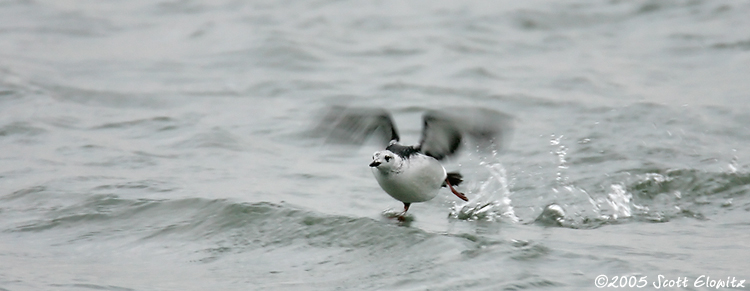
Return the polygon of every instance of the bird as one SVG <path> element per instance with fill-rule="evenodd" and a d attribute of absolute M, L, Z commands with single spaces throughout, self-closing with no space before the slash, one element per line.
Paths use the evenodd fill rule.
<path fill-rule="evenodd" d="M 326 135 L 326 142 L 360 145 L 374 136 L 384 144 L 385 148 L 374 153 L 369 166 L 379 186 L 393 198 L 403 203 L 403 211 L 395 216 L 399 221 L 404 221 L 411 204 L 428 201 L 436 197 L 442 187 L 446 187 L 457 197 L 464 201 L 470 201 L 466 195 L 454 188 L 463 182 L 463 176 L 457 172 L 447 172 L 440 162 L 455 155 L 470 141 L 478 149 L 498 150 L 511 131 L 512 116 L 486 108 L 452 108 L 448 110 L 426 110 L 422 117 L 422 129 L 419 143 L 415 145 L 405 145 L 400 143 L 400 136 L 392 117 L 387 110 L 380 108 L 333 106 L 324 114 L 315 130 Z"/>

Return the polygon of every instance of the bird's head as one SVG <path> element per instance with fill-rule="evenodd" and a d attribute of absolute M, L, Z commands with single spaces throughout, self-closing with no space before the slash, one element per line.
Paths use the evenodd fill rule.
<path fill-rule="evenodd" d="M 398 170 L 401 166 L 403 162 L 402 158 L 396 154 L 387 150 L 382 151 L 378 151 L 373 154 L 373 159 L 369 166 L 377 168 L 382 171 L 394 171 Z"/>

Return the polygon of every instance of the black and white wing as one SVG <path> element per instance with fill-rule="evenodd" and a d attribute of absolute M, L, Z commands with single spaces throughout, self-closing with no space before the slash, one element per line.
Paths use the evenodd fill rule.
<path fill-rule="evenodd" d="M 499 150 L 509 136 L 512 129 L 512 118 L 508 115 L 493 110 L 481 108 L 459 108 L 448 111 L 434 110 L 426 112 L 423 116 L 423 125 L 422 134 L 419 145 L 419 150 L 423 153 L 439 160 L 454 155 L 462 146 L 468 142 L 480 149 L 489 150 Z"/>
<path fill-rule="evenodd" d="M 360 145 L 373 135 L 379 139 L 387 145 L 392 141 L 399 141 L 399 136 L 391 115 L 386 110 L 378 108 L 358 108 L 339 106 L 333 106 L 324 114 L 315 130 L 319 133 L 324 135 L 327 142 L 331 142 Z"/>

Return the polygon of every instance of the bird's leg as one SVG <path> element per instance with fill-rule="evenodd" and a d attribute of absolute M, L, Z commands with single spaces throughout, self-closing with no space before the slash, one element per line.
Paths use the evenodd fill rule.
<path fill-rule="evenodd" d="M 405 217 L 406 213 L 407 212 L 409 208 L 411 203 L 405 203 L 404 201 L 404 211 L 396 217 L 400 221 L 405 221 Z"/>
<path fill-rule="evenodd" d="M 445 184 L 446 182 L 446 184 L 452 192 L 454 194 L 459 198 L 465 201 L 469 201 L 467 197 L 463 193 L 459 192 L 453 188 L 453 187 L 450 183 L 446 177 Z"/>

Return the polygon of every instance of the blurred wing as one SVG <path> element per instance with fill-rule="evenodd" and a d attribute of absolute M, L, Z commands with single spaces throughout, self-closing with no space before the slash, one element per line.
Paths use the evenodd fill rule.
<path fill-rule="evenodd" d="M 422 134 L 419 145 L 419 148 L 422 153 L 440 160 L 455 153 L 460 146 L 462 139 L 461 133 L 454 120 L 448 116 L 436 111 L 428 111 L 423 116 L 423 125 Z"/>
<path fill-rule="evenodd" d="M 397 130 L 390 114 L 383 109 L 375 108 L 354 108 L 339 106 L 332 106 L 325 114 L 318 125 L 315 130 L 326 136 L 326 142 L 330 142 L 359 145 L 365 142 L 369 137 L 374 135 L 380 139 L 386 145 L 392 140 L 398 141 L 399 137 Z"/>
<path fill-rule="evenodd" d="M 435 110 L 426 112 L 423 117 L 423 129 L 420 144 L 420 151 L 439 160 L 456 154 L 463 144 L 470 142 L 480 150 L 499 150 L 509 137 L 512 127 L 512 117 L 508 115 L 493 110 L 481 108 L 459 108 L 448 111 L 439 111 Z"/>

